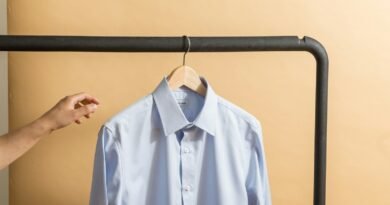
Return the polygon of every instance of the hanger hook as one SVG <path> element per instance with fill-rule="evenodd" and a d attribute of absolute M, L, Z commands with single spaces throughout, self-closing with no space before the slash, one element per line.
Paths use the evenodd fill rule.
<path fill-rule="evenodd" d="M 188 44 L 187 50 L 185 52 L 183 58 L 183 67 L 185 65 L 186 55 L 190 50 L 191 45 L 190 38 L 188 36 L 184 35 L 183 37 L 185 38 Z"/>

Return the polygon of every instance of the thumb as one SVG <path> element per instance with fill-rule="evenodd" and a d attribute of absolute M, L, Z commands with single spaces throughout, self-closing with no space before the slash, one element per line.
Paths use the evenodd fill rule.
<path fill-rule="evenodd" d="M 89 104 L 88 104 L 74 110 L 76 119 L 78 119 L 82 117 L 91 113 L 94 113 L 96 110 L 97 109 L 97 105 L 93 103 Z"/>

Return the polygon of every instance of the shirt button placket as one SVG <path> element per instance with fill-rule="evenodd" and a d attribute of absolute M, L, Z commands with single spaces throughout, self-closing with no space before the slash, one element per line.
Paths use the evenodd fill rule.
<path fill-rule="evenodd" d="M 194 186 L 193 188 L 195 174 L 194 171 L 194 167 L 195 161 L 194 163 L 193 143 L 190 135 L 192 134 L 190 128 L 185 128 L 183 131 L 184 135 L 181 144 L 182 166 L 182 193 L 184 205 L 192 205 L 193 201 L 193 192 Z"/>

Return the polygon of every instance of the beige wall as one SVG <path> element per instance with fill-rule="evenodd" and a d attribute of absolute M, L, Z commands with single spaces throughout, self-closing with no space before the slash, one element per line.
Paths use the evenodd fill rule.
<path fill-rule="evenodd" d="M 7 52 L 0 52 L 0 136 L 8 131 L 8 73 L 8 69 L 7 65 L 8 57 Z M 0 205 L 8 205 L 9 194 L 8 189 L 8 168 L 4 168 L 6 169 L 0 170 Z M 0 0 L 0 35 L 7 34 L 7 0 Z"/>
<path fill-rule="evenodd" d="M 383 205 L 390 204 L 388 192 L 390 185 L 390 105 L 390 72 L 388 60 L 390 45 L 390 20 L 389 16 L 390 2 L 382 0 L 364 1 L 290 1 L 286 0 L 198 1 L 126 1 L 122 0 L 106 1 L 55 1 L 51 0 L 29 1 L 9 0 L 8 26 L 10 34 L 80 35 L 177 36 L 185 34 L 192 36 L 223 35 L 309 35 L 321 41 L 328 50 L 330 60 L 327 201 L 331 205 L 364 205 L 368 204 Z M 63 96 L 81 91 L 86 91 L 98 97 L 102 102 L 100 109 L 91 120 L 81 126 L 73 125 L 52 134 L 12 165 L 10 169 L 10 197 L 11 205 L 87 204 L 91 179 L 93 154 L 99 126 L 112 115 L 153 90 L 163 76 L 181 63 L 182 53 L 174 53 L 47 53 L 11 52 L 9 58 L 10 106 L 10 127 L 14 129 L 40 116 Z M 187 62 L 210 81 L 216 92 L 255 115 L 263 123 L 266 148 L 274 205 L 292 204 L 307 205 L 312 203 L 315 62 L 312 56 L 306 53 L 292 52 L 252 53 L 189 53 Z"/>

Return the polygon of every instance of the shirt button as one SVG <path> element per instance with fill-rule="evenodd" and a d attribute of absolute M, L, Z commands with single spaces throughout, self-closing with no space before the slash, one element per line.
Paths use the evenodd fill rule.
<path fill-rule="evenodd" d="M 187 186 L 184 186 L 184 191 L 188 192 L 192 190 L 190 189 L 193 188 L 189 185 L 185 185 Z"/>
<path fill-rule="evenodd" d="M 190 149 L 186 147 L 184 147 L 183 150 L 183 152 L 187 154 L 188 153 L 190 153 Z"/>
<path fill-rule="evenodd" d="M 189 124 L 184 127 L 185 129 L 189 129 L 193 127 L 194 125 L 191 123 Z"/>

